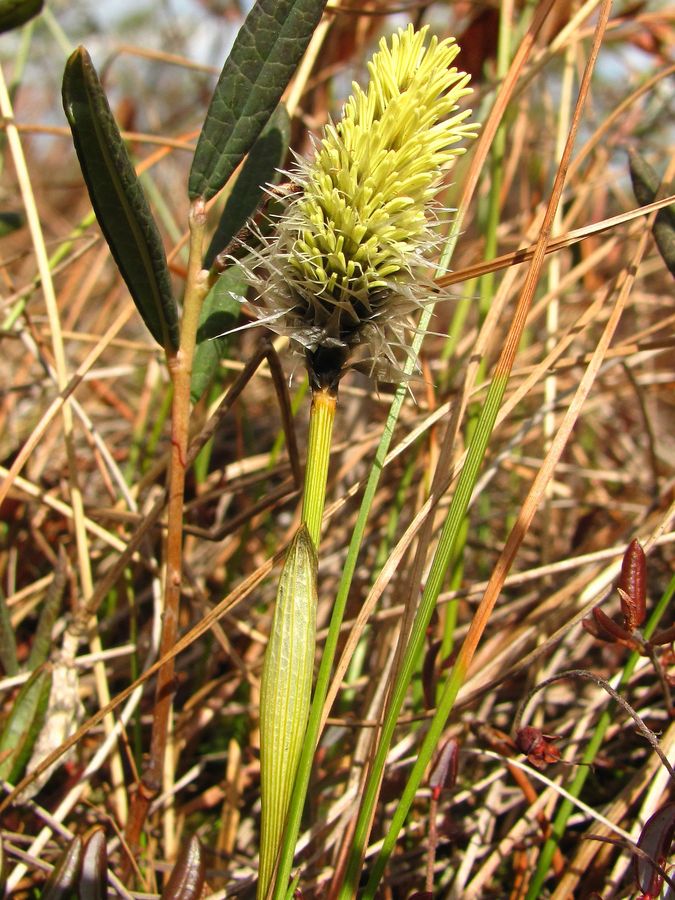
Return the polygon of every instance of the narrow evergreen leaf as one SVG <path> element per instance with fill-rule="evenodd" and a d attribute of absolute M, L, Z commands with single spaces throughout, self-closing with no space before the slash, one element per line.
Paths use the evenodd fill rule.
<path fill-rule="evenodd" d="M 246 279 L 240 267 L 234 264 L 219 277 L 203 303 L 197 334 L 197 345 L 194 356 L 191 386 L 191 398 L 193 403 L 197 402 L 210 385 L 220 362 L 230 345 L 232 335 L 227 333 L 237 326 L 240 312 L 240 298 L 245 295 L 247 287 Z"/>
<path fill-rule="evenodd" d="M 42 11 L 44 0 L 0 0 L 0 34 L 23 25 Z"/>
<path fill-rule="evenodd" d="M 82 860 L 83 846 L 82 836 L 77 835 L 72 840 L 57 862 L 43 889 L 42 900 L 71 900 L 78 896 L 77 885 Z"/>
<path fill-rule="evenodd" d="M 15 635 L 6 601 L 5 594 L 0 586 L 0 664 L 2 665 L 5 675 L 10 676 L 18 674 L 19 670 Z"/>
<path fill-rule="evenodd" d="M 654 201 L 659 187 L 660 180 L 653 168 L 637 153 L 632 150 L 629 154 L 629 164 L 634 193 L 638 202 L 644 206 Z M 675 277 L 675 204 L 658 211 L 656 216 L 653 229 L 654 238 L 660 253 L 671 274 Z"/>
<path fill-rule="evenodd" d="M 0 837 L 0 896 L 4 897 L 6 892 L 7 871 L 8 869 L 7 860 L 1 835 Z"/>
<path fill-rule="evenodd" d="M 14 232 L 23 227 L 25 220 L 23 215 L 18 212 L 11 212 L 0 212 L 0 237 L 3 237 Z"/>
<path fill-rule="evenodd" d="M 326 0 L 258 0 L 241 28 L 219 78 L 196 149 L 189 180 L 189 195 L 191 199 L 202 197 L 207 201 L 222 188 L 253 143 L 276 107 L 300 60 L 321 17 Z"/>
<path fill-rule="evenodd" d="M 233 188 L 225 204 L 223 212 L 204 259 L 204 268 L 210 269 L 217 255 L 227 247 L 259 205 L 266 184 L 279 182 L 280 174 L 278 170 L 282 165 L 286 156 L 290 139 L 290 121 L 285 106 L 280 104 L 251 149 Z"/>
<path fill-rule="evenodd" d="M 42 726 L 51 688 L 52 673 L 50 668 L 46 667 L 32 674 L 30 678 L 23 686 L 19 692 L 0 736 L 0 778 L 15 782 L 23 770 L 33 745 Z"/>
<path fill-rule="evenodd" d="M 67 61 L 62 87 L 63 105 L 72 131 L 75 148 L 98 222 L 139 312 L 155 340 L 167 350 L 177 350 L 179 337 L 177 308 L 172 294 L 169 272 L 162 240 L 90 57 L 84 47 L 79 47 Z"/>
<path fill-rule="evenodd" d="M 60 609 L 67 576 L 67 557 L 64 550 L 60 548 L 54 577 L 46 595 L 40 614 L 34 640 L 31 649 L 26 668 L 32 672 L 47 660 L 52 650 L 52 630 Z"/>

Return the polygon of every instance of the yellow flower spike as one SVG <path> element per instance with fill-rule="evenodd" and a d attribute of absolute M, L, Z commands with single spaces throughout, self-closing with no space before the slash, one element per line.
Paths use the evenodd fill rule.
<path fill-rule="evenodd" d="M 315 641 L 317 594 L 317 558 L 312 539 L 303 524 L 298 531 L 289 548 L 280 579 L 271 633 L 266 652 L 261 680 L 260 703 L 261 800 L 262 804 L 259 877 L 257 896 L 261 898 L 265 896 L 273 873 L 306 727 L 311 696 Z"/>
<path fill-rule="evenodd" d="M 299 163 L 292 177 L 297 188 L 277 222 L 274 234 L 261 249 L 252 250 L 249 278 L 258 291 L 257 315 L 278 333 L 288 335 L 294 348 L 305 355 L 314 388 L 336 389 L 345 366 L 359 346 L 360 361 L 371 360 L 374 374 L 400 370 L 408 347 L 409 317 L 428 297 L 430 284 L 424 276 L 430 251 L 435 247 L 433 198 L 454 158 L 465 151 L 458 142 L 475 136 L 476 126 L 466 123 L 470 110 L 458 111 L 458 102 L 470 92 L 468 75 L 451 66 L 460 49 L 453 39 L 428 38 L 428 27 L 415 31 L 412 25 L 395 33 L 388 44 L 384 38 L 368 66 L 371 81 L 365 91 L 355 84 L 339 122 L 327 125 L 313 160 Z"/>

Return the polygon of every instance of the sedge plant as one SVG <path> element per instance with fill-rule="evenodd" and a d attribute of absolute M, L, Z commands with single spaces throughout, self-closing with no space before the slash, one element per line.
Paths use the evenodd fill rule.
<path fill-rule="evenodd" d="M 262 813 L 259 897 L 267 896 L 281 842 L 307 720 L 312 683 L 308 651 L 314 652 L 313 612 L 306 611 L 315 604 L 316 561 L 305 546 L 309 540 L 318 549 L 326 487 L 332 430 L 340 380 L 351 365 L 364 368 L 376 378 L 404 377 L 405 362 L 415 362 L 410 342 L 411 316 L 436 294 L 428 273 L 438 215 L 432 203 L 446 171 L 465 149 L 461 142 L 475 135 L 475 126 L 466 122 L 471 112 L 457 105 L 470 92 L 468 76 L 451 65 L 460 49 L 453 39 L 441 40 L 411 26 L 382 42 L 368 66 L 370 81 L 366 90 L 355 84 L 339 121 L 328 125 L 311 161 L 299 163 L 292 175 L 293 190 L 270 238 L 249 251 L 249 279 L 258 296 L 253 310 L 271 329 L 289 338 L 291 347 L 305 359 L 312 392 L 302 526 L 288 556 L 282 575 L 261 687 L 261 781 Z M 278 872 L 277 892 L 285 890 L 287 861 Z M 312 747 L 317 737 L 311 731 L 304 740 Z M 291 826 L 286 843 L 293 840 Z"/>

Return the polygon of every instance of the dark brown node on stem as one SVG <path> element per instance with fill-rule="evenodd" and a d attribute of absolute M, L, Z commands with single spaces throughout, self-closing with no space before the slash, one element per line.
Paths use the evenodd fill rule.
<path fill-rule="evenodd" d="M 306 351 L 306 363 L 312 392 L 326 391 L 333 396 L 337 396 L 339 384 L 348 356 L 348 350 L 343 347 L 328 347 L 320 346 L 314 351 Z"/>

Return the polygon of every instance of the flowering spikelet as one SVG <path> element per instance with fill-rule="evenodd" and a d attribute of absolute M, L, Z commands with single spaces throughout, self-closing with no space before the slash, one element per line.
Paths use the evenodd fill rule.
<path fill-rule="evenodd" d="M 293 348 L 305 354 L 314 386 L 336 386 L 343 368 L 358 346 L 360 361 L 368 360 L 376 376 L 388 369 L 398 372 L 405 358 L 411 313 L 429 296 L 429 282 L 422 277 L 435 242 L 432 227 L 437 220 L 431 204 L 445 172 L 463 148 L 456 146 L 462 139 L 475 136 L 475 126 L 464 124 L 471 111 L 457 112 L 457 101 L 470 92 L 468 75 L 450 67 L 459 50 L 453 38 L 440 41 L 433 36 L 425 47 L 427 27 L 417 32 L 411 26 L 394 34 L 389 45 L 383 38 L 369 65 L 370 82 L 365 92 L 356 83 L 338 124 L 328 124 L 312 161 L 299 163 L 292 177 L 295 187 L 270 239 L 252 253 L 248 276 L 258 293 L 256 313 L 272 330 L 290 337 Z"/>

